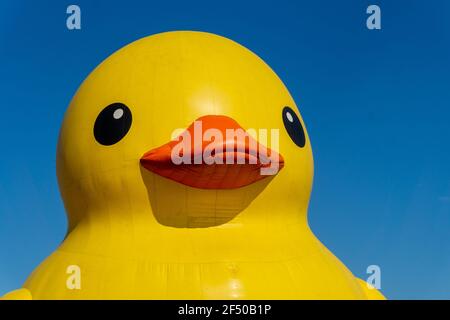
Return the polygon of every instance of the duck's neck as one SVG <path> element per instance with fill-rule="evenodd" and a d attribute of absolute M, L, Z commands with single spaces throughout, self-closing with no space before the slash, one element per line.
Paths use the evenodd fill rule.
<path fill-rule="evenodd" d="M 127 212 L 106 211 L 90 213 L 75 226 L 68 234 L 60 249 L 73 253 L 98 255 L 114 258 L 144 259 L 149 261 L 162 262 L 209 262 L 229 260 L 252 261 L 290 259 L 311 251 L 318 243 L 308 226 L 305 212 L 290 212 L 283 207 L 279 212 L 274 210 L 261 212 L 245 210 L 228 222 L 220 225 L 200 228 L 186 228 L 165 226 L 159 223 L 151 213 L 145 211 Z"/>

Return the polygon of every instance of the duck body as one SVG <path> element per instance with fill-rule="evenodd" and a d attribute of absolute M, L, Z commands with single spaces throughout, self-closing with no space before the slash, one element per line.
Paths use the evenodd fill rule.
<path fill-rule="evenodd" d="M 154 234 L 140 238 L 139 242 L 121 242 L 119 247 L 114 242 L 106 243 L 91 237 L 92 244 L 86 244 L 85 251 L 72 252 L 79 249 L 79 242 L 77 238 L 69 239 L 45 261 L 28 280 L 24 287 L 31 291 L 35 299 L 140 299 L 365 299 L 369 298 L 364 289 L 365 283 L 361 282 L 310 233 L 301 235 L 297 233 L 294 227 L 279 234 L 279 239 L 269 238 L 264 232 L 258 233 L 215 227 L 217 230 L 203 230 L 194 236 L 189 235 L 189 230 L 175 229 L 169 231 L 155 230 Z M 66 284 L 69 276 L 66 269 L 72 265 L 79 266 L 81 271 L 80 289 L 68 289 Z M 118 232 L 123 226 L 110 226 L 112 231 Z M 75 246 L 72 250 L 72 240 Z M 232 239 L 227 241 L 219 239 Z"/>
<path fill-rule="evenodd" d="M 112 55 L 98 66 L 81 85 L 67 110 L 60 134 L 57 155 L 57 172 L 60 189 L 69 220 L 68 231 L 63 243 L 30 275 L 23 288 L 35 299 L 354 299 L 383 298 L 376 290 L 369 290 L 365 283 L 355 277 L 314 235 L 308 226 L 307 213 L 314 169 L 311 143 L 297 106 L 281 80 L 258 56 L 233 41 L 209 33 L 182 31 L 164 33 L 144 38 L 128 45 Z M 199 118 L 204 127 L 213 128 L 220 133 L 231 127 L 271 132 L 266 140 L 261 134 L 254 137 L 258 151 L 267 147 L 271 156 L 269 163 L 277 165 L 274 173 L 263 177 L 260 169 L 268 164 L 258 154 L 255 164 L 175 165 L 168 160 L 174 144 L 175 128 L 188 133 Z M 79 278 L 77 287 L 70 286 L 72 265 L 76 267 Z M 249 159 L 253 149 L 249 147 L 237 155 Z"/>

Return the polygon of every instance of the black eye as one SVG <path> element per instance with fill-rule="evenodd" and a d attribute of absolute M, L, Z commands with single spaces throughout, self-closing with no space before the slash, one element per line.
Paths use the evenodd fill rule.
<path fill-rule="evenodd" d="M 118 142 L 126 135 L 129 130 L 131 126 L 132 120 L 132 116 L 131 112 L 127 106 L 121 103 L 114 103 L 109 105 L 101 111 L 96 120 L 94 126 L 94 134 L 95 138 L 100 144 L 108 146 L 114 144 Z"/>
<path fill-rule="evenodd" d="M 304 147 L 305 143 L 305 134 L 301 123 L 295 112 L 291 108 L 287 106 L 283 108 L 282 115 L 284 126 L 290 137 L 296 145 L 300 147 Z"/>

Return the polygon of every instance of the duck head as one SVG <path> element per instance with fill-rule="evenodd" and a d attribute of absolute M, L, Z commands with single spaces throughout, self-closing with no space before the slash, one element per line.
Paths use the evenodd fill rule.
<path fill-rule="evenodd" d="M 296 104 L 280 79 L 259 57 L 242 46 L 228 39 L 208 33 L 183 31 L 163 33 L 141 39 L 122 48 L 100 64 L 81 85 L 67 110 L 60 134 L 57 156 L 57 171 L 60 188 L 69 218 L 69 230 L 82 223 L 105 223 L 135 221 L 152 227 L 200 228 L 265 223 L 273 226 L 306 221 L 306 214 L 313 177 L 313 160 L 310 140 Z M 244 133 L 244 140 L 228 134 Z"/>

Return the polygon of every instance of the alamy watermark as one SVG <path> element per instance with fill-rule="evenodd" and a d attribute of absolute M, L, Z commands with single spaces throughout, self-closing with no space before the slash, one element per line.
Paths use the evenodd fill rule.
<path fill-rule="evenodd" d="M 66 10 L 66 13 L 70 15 L 66 18 L 66 25 L 67 29 L 72 30 L 80 30 L 81 28 L 81 10 L 79 6 L 77 5 L 69 5 Z"/>
<path fill-rule="evenodd" d="M 208 165 L 223 164 L 261 164 L 260 175 L 274 175 L 278 173 L 280 164 L 279 145 L 279 129 L 249 129 L 245 130 L 241 128 L 231 129 L 226 129 L 225 133 L 219 129 L 213 128 L 203 129 L 201 120 L 195 120 L 193 126 L 193 134 L 187 129 L 180 134 L 181 129 L 176 129 L 172 134 L 172 139 L 179 142 L 171 149 L 171 160 L 174 165 L 189 164 L 204 164 Z M 270 133 L 270 148 L 268 147 Z M 257 141 L 254 137 L 258 137 Z"/>
<path fill-rule="evenodd" d="M 380 30 L 381 28 L 381 10 L 379 6 L 377 5 L 369 5 L 367 8 L 366 13 L 371 15 L 367 18 L 366 23 L 366 25 L 369 30 Z"/>
<path fill-rule="evenodd" d="M 371 289 L 375 288 L 376 289 L 381 289 L 381 268 L 377 265 L 369 265 L 366 270 L 366 273 L 370 275 L 366 280 L 368 288 Z"/>
<path fill-rule="evenodd" d="M 70 275 L 66 278 L 66 288 L 70 290 L 80 290 L 81 288 L 81 268 L 77 265 L 69 265 L 66 270 L 66 274 Z"/>

